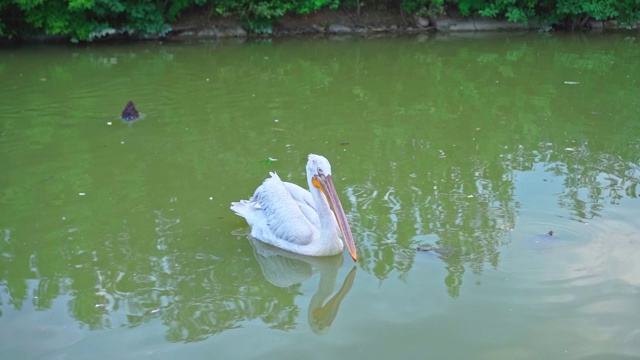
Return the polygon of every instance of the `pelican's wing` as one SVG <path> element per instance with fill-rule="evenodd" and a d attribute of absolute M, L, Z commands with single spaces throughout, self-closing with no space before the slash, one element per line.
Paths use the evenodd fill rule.
<path fill-rule="evenodd" d="M 295 184 L 287 182 L 283 182 L 285 187 L 300 209 L 300 210 L 307 219 L 315 228 L 320 229 L 320 221 L 317 212 L 315 208 L 313 199 L 309 191 Z"/>
<path fill-rule="evenodd" d="M 275 173 L 271 173 L 271 177 L 266 179 L 257 189 L 251 201 L 257 204 L 263 215 L 264 223 L 254 225 L 252 229 L 252 236 L 277 246 L 283 241 L 301 245 L 309 244 L 319 233 L 318 227 L 310 221 L 309 217 L 315 210 L 308 203 L 311 195 L 306 196 L 299 190 L 306 191 L 292 184 L 286 185 Z"/>
<path fill-rule="evenodd" d="M 282 181 L 285 187 L 291 196 L 296 202 L 304 204 L 312 208 L 314 207 L 312 198 L 311 193 L 307 190 L 295 184 Z"/>

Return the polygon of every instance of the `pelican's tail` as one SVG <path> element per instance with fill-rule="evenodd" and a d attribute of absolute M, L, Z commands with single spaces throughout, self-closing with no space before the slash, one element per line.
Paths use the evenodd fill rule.
<path fill-rule="evenodd" d="M 252 212 L 256 210 L 254 207 L 254 203 L 253 203 L 249 200 L 241 200 L 238 202 L 232 202 L 231 205 L 230 209 L 240 216 L 246 218 L 250 217 Z"/>
<path fill-rule="evenodd" d="M 267 178 L 256 190 L 250 200 L 241 200 L 237 202 L 232 202 L 230 209 L 240 216 L 246 219 L 247 223 L 252 227 L 259 221 L 264 221 L 264 215 L 262 206 L 260 204 L 259 200 L 264 190 L 265 183 L 272 181 L 277 181 L 282 183 L 282 181 L 275 172 L 270 172 L 271 178 Z"/>

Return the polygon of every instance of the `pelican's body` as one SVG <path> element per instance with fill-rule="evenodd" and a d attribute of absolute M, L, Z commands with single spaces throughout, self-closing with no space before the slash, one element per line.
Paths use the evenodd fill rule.
<path fill-rule="evenodd" d="M 251 199 L 232 203 L 231 208 L 238 215 L 244 217 L 252 229 L 250 234 L 258 240 L 295 253 L 313 256 L 327 256 L 339 254 L 343 251 L 344 245 L 339 235 L 341 233 L 353 259 L 357 262 L 357 257 L 353 237 L 340 202 L 334 188 L 331 175 L 331 167 L 327 159 L 321 156 L 310 154 L 306 168 L 309 191 L 294 184 L 282 181 L 276 173 L 270 173 L 271 177 L 266 179 L 256 190 Z"/>

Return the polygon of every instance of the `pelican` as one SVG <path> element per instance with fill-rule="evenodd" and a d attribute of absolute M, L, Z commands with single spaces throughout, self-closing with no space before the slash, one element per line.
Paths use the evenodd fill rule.
<path fill-rule="evenodd" d="M 261 241 L 291 252 L 311 256 L 329 256 L 341 253 L 345 247 L 339 236 L 340 232 L 353 260 L 357 261 L 356 249 L 350 228 L 332 181 L 331 165 L 327 159 L 319 155 L 309 154 L 306 168 L 309 191 L 295 184 L 283 182 L 275 172 L 270 172 L 270 176 L 256 190 L 251 199 L 231 203 L 231 209 L 238 215 L 245 218 L 251 229 L 251 236 Z"/>

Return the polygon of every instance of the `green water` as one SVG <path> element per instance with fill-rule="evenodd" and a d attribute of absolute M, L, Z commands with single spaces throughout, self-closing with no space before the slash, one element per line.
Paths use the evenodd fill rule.
<path fill-rule="evenodd" d="M 483 37 L 428 37 L 387 39 L 285 40 L 236 43 L 144 43 L 79 47 L 33 46 L 0 51 L 0 359 L 164 359 L 187 358 L 250 359 L 411 358 L 460 359 L 616 359 L 640 357 L 640 201 L 640 50 L 635 33 L 604 36 L 518 34 Z M 229 210 L 230 202 L 249 197 L 271 170 L 286 180 L 305 185 L 304 167 L 308 153 L 322 154 L 331 161 L 336 185 L 356 239 L 360 261 L 355 265 L 348 255 L 318 259 L 293 256 L 249 241 L 247 224 Z M 134 100 L 143 117 L 130 125 L 118 119 L 127 100 Z"/>

